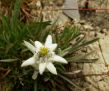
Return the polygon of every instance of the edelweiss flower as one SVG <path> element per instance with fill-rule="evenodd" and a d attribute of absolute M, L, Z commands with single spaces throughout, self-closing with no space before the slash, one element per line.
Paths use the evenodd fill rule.
<path fill-rule="evenodd" d="M 51 73 L 56 75 L 57 73 L 55 66 L 54 67 L 53 62 L 67 63 L 67 61 L 63 58 L 55 54 L 54 50 L 56 49 L 57 45 L 58 44 L 53 44 L 52 41 L 52 36 L 50 35 L 49 34 L 46 40 L 44 45 L 38 41 L 35 41 L 35 46 L 34 46 L 28 42 L 26 41 L 24 41 L 24 43 L 29 50 L 34 54 L 33 57 L 30 58 L 23 62 L 21 66 L 22 67 L 31 65 L 35 70 L 33 75 L 33 79 L 36 79 L 36 74 L 38 73 L 37 70 L 39 70 L 39 73 L 42 75 L 45 70 L 46 69 L 51 72 Z"/>

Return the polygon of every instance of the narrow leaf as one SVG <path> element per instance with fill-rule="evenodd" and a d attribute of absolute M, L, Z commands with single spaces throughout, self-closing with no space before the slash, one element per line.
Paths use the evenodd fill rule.
<path fill-rule="evenodd" d="M 0 60 L 0 62 L 13 62 L 19 60 L 17 59 L 2 59 L 4 60 Z"/>
<path fill-rule="evenodd" d="M 71 85 L 76 87 L 77 88 L 82 90 L 82 88 L 81 88 L 74 83 L 66 77 L 60 74 L 58 74 L 59 77 L 66 81 Z"/>

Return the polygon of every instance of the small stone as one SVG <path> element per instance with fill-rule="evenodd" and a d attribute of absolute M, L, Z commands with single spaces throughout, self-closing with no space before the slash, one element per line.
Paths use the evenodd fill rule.
<path fill-rule="evenodd" d="M 39 0 L 36 2 L 36 5 L 39 9 L 41 6 L 41 2 Z"/>
<path fill-rule="evenodd" d="M 63 5 L 65 0 L 54 0 L 54 3 L 58 6 L 62 6 Z"/>
<path fill-rule="evenodd" d="M 67 10 L 63 10 L 63 13 L 72 19 L 74 19 L 78 21 L 80 20 L 80 15 L 78 9 L 78 6 L 77 0 L 66 0 L 64 4 L 64 9 L 72 9 L 72 10 Z M 78 10 L 73 10 L 74 9 L 76 9 Z"/>
<path fill-rule="evenodd" d="M 104 38 L 105 35 L 98 32 L 96 32 L 96 37 L 100 38 Z"/>
<path fill-rule="evenodd" d="M 91 31 L 89 35 L 91 37 L 89 38 L 94 38 L 95 36 L 95 31 Z"/>
<path fill-rule="evenodd" d="M 82 25 L 83 25 L 87 22 L 85 20 L 81 20 L 78 22 Z"/>
<path fill-rule="evenodd" d="M 103 29 L 99 32 L 104 33 L 108 32 L 107 31 L 107 29 Z"/>
<path fill-rule="evenodd" d="M 96 28 L 95 26 L 95 30 L 99 32 L 101 31 L 101 28 L 97 26 Z"/>
<path fill-rule="evenodd" d="M 83 26 L 85 29 L 93 30 L 93 27 L 90 25 L 87 24 Z"/>

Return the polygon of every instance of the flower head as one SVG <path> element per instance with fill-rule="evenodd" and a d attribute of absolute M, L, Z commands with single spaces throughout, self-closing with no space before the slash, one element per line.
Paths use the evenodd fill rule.
<path fill-rule="evenodd" d="M 34 46 L 28 42 L 26 41 L 24 41 L 25 46 L 34 54 L 33 57 L 32 57 L 28 59 L 22 63 L 21 67 L 27 66 L 31 65 L 29 66 L 32 66 L 35 70 L 34 74 L 33 73 L 33 79 L 37 78 L 34 76 L 35 73 L 36 74 L 37 73 L 36 70 L 39 70 L 39 74 L 40 72 L 41 76 L 46 69 L 51 72 L 51 73 L 56 75 L 57 73 L 55 66 L 54 67 L 53 62 L 67 63 L 67 61 L 63 58 L 55 54 L 55 52 L 54 52 L 57 46 L 57 44 L 53 44 L 52 41 L 52 36 L 50 35 L 49 34 L 46 40 L 44 45 L 38 41 L 35 41 L 35 46 Z"/>

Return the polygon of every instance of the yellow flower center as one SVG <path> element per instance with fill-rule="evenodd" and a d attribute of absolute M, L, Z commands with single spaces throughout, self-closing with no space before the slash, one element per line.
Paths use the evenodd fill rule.
<path fill-rule="evenodd" d="M 41 47 L 39 53 L 40 56 L 43 57 L 41 56 L 46 56 L 47 55 L 49 51 L 48 48 L 44 47 Z"/>

